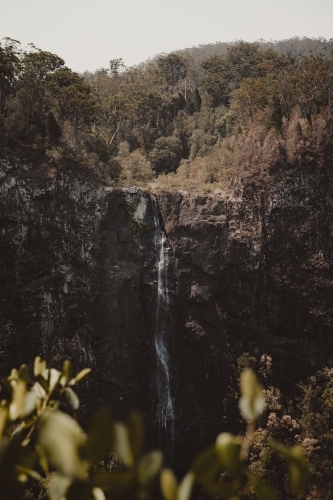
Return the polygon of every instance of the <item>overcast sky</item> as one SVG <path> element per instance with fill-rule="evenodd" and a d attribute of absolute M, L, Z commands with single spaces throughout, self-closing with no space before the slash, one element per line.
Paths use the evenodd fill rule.
<path fill-rule="evenodd" d="M 66 65 L 77 71 L 92 70 L 102 67 L 107 67 L 110 59 L 122 57 L 127 66 L 133 65 L 152 57 L 156 54 L 201 44 L 240 39 L 252 41 L 262 38 L 267 40 L 291 38 L 295 35 L 313 37 L 323 36 L 328 39 L 333 37 L 333 0 L 153 0 L 0 0 L 0 38 L 7 36 L 18 40 L 25 44 L 31 42 L 41 49 L 53 52 L 65 59 Z"/>

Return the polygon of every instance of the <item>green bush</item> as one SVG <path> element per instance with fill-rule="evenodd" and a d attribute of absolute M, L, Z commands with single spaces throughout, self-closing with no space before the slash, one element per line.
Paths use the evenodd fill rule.
<path fill-rule="evenodd" d="M 153 169 L 157 174 L 173 172 L 177 169 L 179 165 L 182 158 L 182 144 L 180 140 L 173 136 L 169 137 L 161 137 L 155 141 L 154 147 L 149 156 L 150 161 Z"/>
<path fill-rule="evenodd" d="M 243 370 L 240 379 L 241 393 L 240 410 L 247 423 L 247 431 L 244 438 L 226 433 L 219 434 L 215 444 L 206 450 L 194 460 L 189 471 L 179 484 L 170 469 L 162 469 L 163 457 L 161 451 L 153 451 L 143 455 L 143 429 L 141 419 L 135 414 L 131 414 L 126 425 L 113 420 L 108 410 L 100 409 L 94 417 L 86 434 L 74 418 L 80 401 L 72 388 L 91 372 L 86 368 L 73 377 L 71 363 L 65 360 L 62 371 L 47 368 L 46 363 L 37 357 L 34 364 L 34 377 L 29 378 L 26 366 L 12 370 L 11 375 L 3 383 L 11 396 L 0 404 L 0 500 L 17 500 L 31 497 L 29 490 L 29 480 L 38 483 L 44 499 L 57 500 L 98 500 L 127 498 L 142 500 L 148 498 L 152 489 L 159 481 L 162 494 L 165 500 L 189 500 L 194 484 L 201 484 L 209 496 L 233 499 L 255 494 L 260 499 L 277 499 L 277 493 L 247 466 L 255 428 L 255 422 L 264 410 L 265 404 L 264 392 L 251 369 Z M 286 459 L 292 491 L 297 495 L 304 486 L 307 475 L 307 466 L 300 445 L 289 448 L 271 440 L 270 447 Z M 107 464 L 110 457 L 121 463 L 120 467 L 110 469 Z"/>

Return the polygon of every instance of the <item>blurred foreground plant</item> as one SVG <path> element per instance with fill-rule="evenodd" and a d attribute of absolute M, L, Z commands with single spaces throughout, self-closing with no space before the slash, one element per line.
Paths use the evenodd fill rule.
<path fill-rule="evenodd" d="M 142 455 L 143 441 L 143 431 L 141 419 L 132 413 L 126 425 L 113 420 L 108 410 L 102 409 L 97 412 L 85 434 L 75 419 L 75 413 L 79 406 L 79 400 L 72 387 L 89 375 L 90 369 L 81 370 L 74 378 L 69 360 L 64 362 L 62 371 L 47 368 L 46 363 L 37 357 L 34 364 L 34 378 L 30 380 L 26 366 L 22 366 L 19 371 L 13 369 L 9 378 L 3 381 L 3 388 L 8 390 L 9 398 L 1 402 L 0 411 L 0 500 L 18 500 L 24 497 L 28 479 L 32 478 L 43 486 L 46 492 L 43 498 L 54 500 L 65 500 L 146 499 L 159 478 L 162 494 L 165 500 L 189 500 L 195 483 L 204 487 L 208 495 L 217 498 L 235 499 L 255 493 L 259 499 L 275 500 L 279 497 L 267 484 L 249 470 L 247 462 L 255 428 L 255 422 L 265 407 L 263 392 L 253 372 L 248 369 L 241 373 L 241 391 L 240 408 L 247 425 L 247 431 L 244 439 L 224 432 L 218 436 L 215 445 L 206 450 L 194 460 L 190 469 L 179 485 L 171 470 L 162 469 L 163 457 L 159 450 Z M 299 493 L 304 486 L 307 475 L 307 468 L 302 450 L 299 446 L 288 448 L 272 441 L 270 446 L 287 459 L 289 480 L 294 494 Z M 104 464 L 112 454 L 121 461 L 121 467 L 110 471 Z"/>
<path fill-rule="evenodd" d="M 3 381 L 3 386 L 9 391 L 10 397 L 1 402 L 0 413 L 0 500 L 17 500 L 24 497 L 24 484 L 30 476 L 48 487 L 46 497 L 55 500 L 67 499 L 84 500 L 103 500 L 110 491 L 113 498 L 146 498 L 154 480 L 158 476 L 162 463 L 162 454 L 157 450 L 141 457 L 143 434 L 142 423 L 139 417 L 133 414 L 129 418 L 128 425 L 113 421 L 111 414 L 105 409 L 101 409 L 94 417 L 86 435 L 77 422 L 69 413 L 74 415 L 79 406 L 79 400 L 72 387 L 90 373 L 91 369 L 84 369 L 73 378 L 71 364 L 66 360 L 61 371 L 47 368 L 46 363 L 37 357 L 34 364 L 34 379 L 30 380 L 25 365 L 18 371 L 14 369 L 8 379 Z M 116 454 L 124 466 L 122 470 L 115 472 L 103 472 L 100 465 L 111 453 Z"/>
<path fill-rule="evenodd" d="M 249 454 L 255 431 L 255 422 L 262 413 L 265 407 L 264 393 L 252 370 L 248 368 L 241 373 L 240 381 L 241 397 L 239 403 L 240 410 L 244 419 L 247 423 L 247 429 L 244 437 L 234 436 L 228 433 L 223 433 L 218 436 L 214 445 L 199 455 L 194 461 L 190 469 L 180 484 L 178 484 L 172 472 L 166 469 L 161 471 L 161 488 L 165 500 L 188 500 L 193 487 L 196 483 L 202 485 L 209 496 L 220 499 L 236 500 L 240 498 L 251 498 L 255 496 L 260 500 L 278 500 L 279 496 L 268 484 L 250 470 L 248 466 Z M 294 494 L 299 494 L 304 487 L 309 473 L 302 449 L 299 445 L 289 448 L 270 440 L 269 445 L 286 459 L 291 489 Z"/>

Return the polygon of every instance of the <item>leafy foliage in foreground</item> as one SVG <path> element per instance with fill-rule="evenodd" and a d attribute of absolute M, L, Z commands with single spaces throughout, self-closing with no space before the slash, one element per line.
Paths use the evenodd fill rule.
<path fill-rule="evenodd" d="M 194 460 L 191 468 L 179 484 L 171 470 L 163 469 L 163 457 L 161 451 L 152 451 L 142 456 L 143 432 L 141 419 L 132 413 L 126 425 L 113 420 L 108 410 L 102 409 L 96 413 L 86 434 L 74 418 L 80 402 L 72 388 L 89 374 L 90 369 L 84 369 L 73 378 L 71 364 L 65 360 L 62 371 L 47 368 L 46 363 L 37 357 L 34 364 L 34 377 L 30 380 L 26 366 L 22 366 L 18 372 L 15 368 L 3 383 L 10 394 L 8 399 L 2 401 L 0 409 L 0 499 L 7 500 L 29 498 L 29 481 L 37 481 L 44 492 L 43 498 L 54 500 L 95 500 L 131 498 L 141 500 L 148 498 L 152 490 L 159 483 L 164 500 L 189 500 L 194 484 L 202 485 L 208 495 L 217 498 L 233 499 L 255 494 L 260 499 L 278 499 L 277 495 L 271 487 L 249 468 L 248 460 L 255 429 L 255 422 L 265 408 L 264 393 L 251 369 L 246 369 L 242 372 L 240 381 L 241 389 L 240 409 L 247 424 L 247 431 L 244 439 L 224 432 L 217 437 L 215 445 L 206 450 Z M 272 440 L 269 445 L 286 459 L 291 489 L 296 495 L 303 489 L 308 472 L 301 446 L 286 447 Z M 118 462 L 118 467 L 109 467 L 108 461 L 111 457 Z"/>

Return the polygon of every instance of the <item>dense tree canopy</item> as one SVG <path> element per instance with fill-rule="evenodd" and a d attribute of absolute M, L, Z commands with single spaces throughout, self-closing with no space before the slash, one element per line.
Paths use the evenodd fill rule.
<path fill-rule="evenodd" d="M 242 166 L 285 161 L 298 162 L 307 157 L 316 158 L 319 143 L 326 156 L 331 156 L 331 143 L 333 86 L 333 57 L 330 51 L 331 43 L 323 40 L 297 39 L 275 43 L 251 43 L 239 42 L 227 45 L 220 44 L 162 55 L 137 67 L 126 68 L 121 58 L 112 60 L 109 67 L 80 75 L 67 68 L 61 57 L 30 45 L 29 50 L 23 50 L 17 41 L 7 38 L 0 42 L 0 126 L 4 136 L 20 142 L 26 146 L 45 151 L 50 161 L 57 162 L 70 158 L 94 170 L 105 182 L 144 183 L 161 174 L 176 173 L 170 180 L 179 184 L 190 181 L 195 184 L 225 181 Z M 134 167 L 134 158 L 138 159 L 138 167 Z M 307 139 L 307 154 L 305 150 L 305 135 Z M 271 141 L 271 147 L 263 146 Z M 292 130 L 302 130 L 296 134 Z M 133 175 L 128 172 L 133 167 Z"/>
<path fill-rule="evenodd" d="M 84 81 L 82 77 L 67 68 L 62 68 L 52 74 L 48 81 L 47 87 L 51 92 L 54 99 L 54 108 L 55 112 L 62 122 L 69 121 L 74 129 L 75 133 L 84 125 L 88 125 L 93 122 L 95 109 L 96 100 L 92 93 L 90 85 Z"/>

